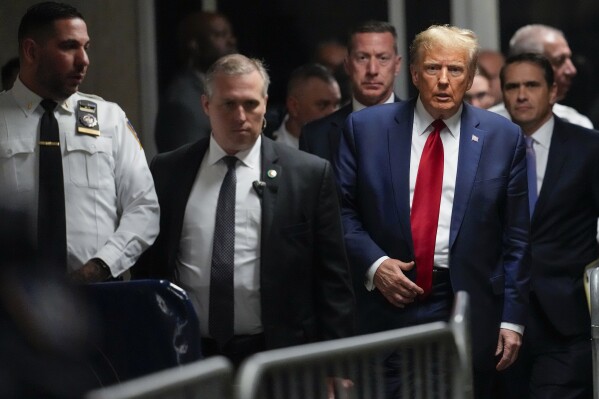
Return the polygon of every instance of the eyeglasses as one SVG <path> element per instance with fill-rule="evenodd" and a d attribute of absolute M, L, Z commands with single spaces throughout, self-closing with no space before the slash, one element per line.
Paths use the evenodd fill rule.
<path fill-rule="evenodd" d="M 489 95 L 489 93 L 484 91 L 483 92 L 473 93 L 466 93 L 464 97 L 465 101 L 469 102 L 469 103 L 475 100 L 481 101 L 482 100 Z"/>

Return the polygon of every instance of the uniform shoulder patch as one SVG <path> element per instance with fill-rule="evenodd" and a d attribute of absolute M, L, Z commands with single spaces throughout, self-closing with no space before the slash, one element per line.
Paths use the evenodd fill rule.
<path fill-rule="evenodd" d="M 128 118 L 126 120 L 128 128 L 133 135 L 135 139 L 138 143 L 140 147 L 140 149 L 143 149 L 142 145 L 138 136 L 132 124 Z"/>

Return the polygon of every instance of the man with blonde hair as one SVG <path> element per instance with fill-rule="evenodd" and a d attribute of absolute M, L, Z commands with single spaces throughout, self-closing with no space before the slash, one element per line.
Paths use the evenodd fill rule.
<path fill-rule="evenodd" d="M 471 85 L 475 73 L 478 47 L 476 36 L 471 31 L 450 26 L 432 26 L 416 36 L 410 50 L 410 69 L 412 80 L 419 93 L 417 97 L 405 102 L 375 107 L 350 115 L 346 123 L 335 167 L 342 199 L 342 214 L 346 245 L 354 279 L 358 310 L 358 332 L 367 333 L 448 319 L 455 291 L 469 292 L 473 322 L 472 338 L 475 393 L 478 398 L 490 397 L 490 390 L 498 371 L 509 367 L 517 357 L 521 342 L 527 307 L 529 273 L 527 184 L 524 141 L 519 128 L 506 119 L 463 102 L 465 93 Z M 399 356 L 390 356 L 384 364 L 391 374 L 401 363 Z M 399 381 L 388 381 L 388 397 L 396 397 Z"/>

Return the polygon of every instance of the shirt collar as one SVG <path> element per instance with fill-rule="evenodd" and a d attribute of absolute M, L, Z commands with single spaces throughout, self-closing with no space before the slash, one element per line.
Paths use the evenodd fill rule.
<path fill-rule="evenodd" d="M 553 131 L 555 123 L 554 116 L 551 116 L 540 128 L 531 135 L 535 143 L 546 149 L 549 149 L 551 141 Z"/>
<path fill-rule="evenodd" d="M 367 106 L 362 104 L 354 97 L 352 97 L 352 111 L 354 112 L 367 108 Z M 393 92 L 392 91 L 390 95 L 387 99 L 387 100 L 380 104 L 385 104 L 392 103 L 395 101 L 395 97 Z"/>
<path fill-rule="evenodd" d="M 16 102 L 26 115 L 31 115 L 37 108 L 40 104 L 43 98 L 38 95 L 25 86 L 25 85 L 18 76 L 11 90 L 11 92 Z M 65 100 L 57 102 L 59 107 L 63 108 L 66 112 L 72 113 L 75 108 L 74 105 L 75 100 L 73 95 Z"/>
<path fill-rule="evenodd" d="M 251 148 L 236 153 L 235 156 L 246 166 L 252 169 L 260 167 L 260 153 L 262 136 L 260 135 Z M 208 155 L 207 161 L 210 166 L 214 165 L 224 157 L 228 155 L 216 141 L 211 133 L 209 144 Z"/>
<path fill-rule="evenodd" d="M 414 112 L 414 125 L 419 135 L 421 135 L 428 131 L 432 131 L 431 125 L 434 121 L 433 117 L 427 112 L 419 95 Z M 463 103 L 456 113 L 449 118 L 443 120 L 451 136 L 458 139 L 461 125 L 461 114 L 463 110 Z"/>

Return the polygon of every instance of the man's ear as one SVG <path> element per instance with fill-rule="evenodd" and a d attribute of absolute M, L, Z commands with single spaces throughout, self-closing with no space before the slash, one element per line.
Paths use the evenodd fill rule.
<path fill-rule="evenodd" d="M 410 68 L 410 73 L 412 80 L 413 85 L 417 87 L 418 85 L 418 74 L 415 66 L 414 65 L 410 65 L 409 70 Z"/>
<path fill-rule="evenodd" d="M 298 114 L 298 105 L 299 103 L 297 99 L 293 96 L 288 96 L 286 100 L 286 104 L 287 110 L 290 116 L 294 118 L 296 118 Z"/>
<path fill-rule="evenodd" d="M 210 102 L 208 96 L 204 94 L 202 94 L 201 99 L 201 104 L 205 114 L 209 116 Z"/>
<path fill-rule="evenodd" d="M 549 89 L 550 98 L 549 101 L 551 105 L 554 105 L 557 101 L 557 83 L 556 85 L 555 81 Z"/>
<path fill-rule="evenodd" d="M 32 63 L 38 58 L 39 54 L 39 48 L 37 44 L 33 39 L 29 38 L 25 38 L 22 42 L 21 47 L 21 51 L 23 55 L 24 59 L 30 63 Z"/>
<path fill-rule="evenodd" d="M 397 54 L 395 70 L 394 71 L 394 75 L 397 76 L 399 74 L 401 66 L 402 57 L 398 55 Z"/>

